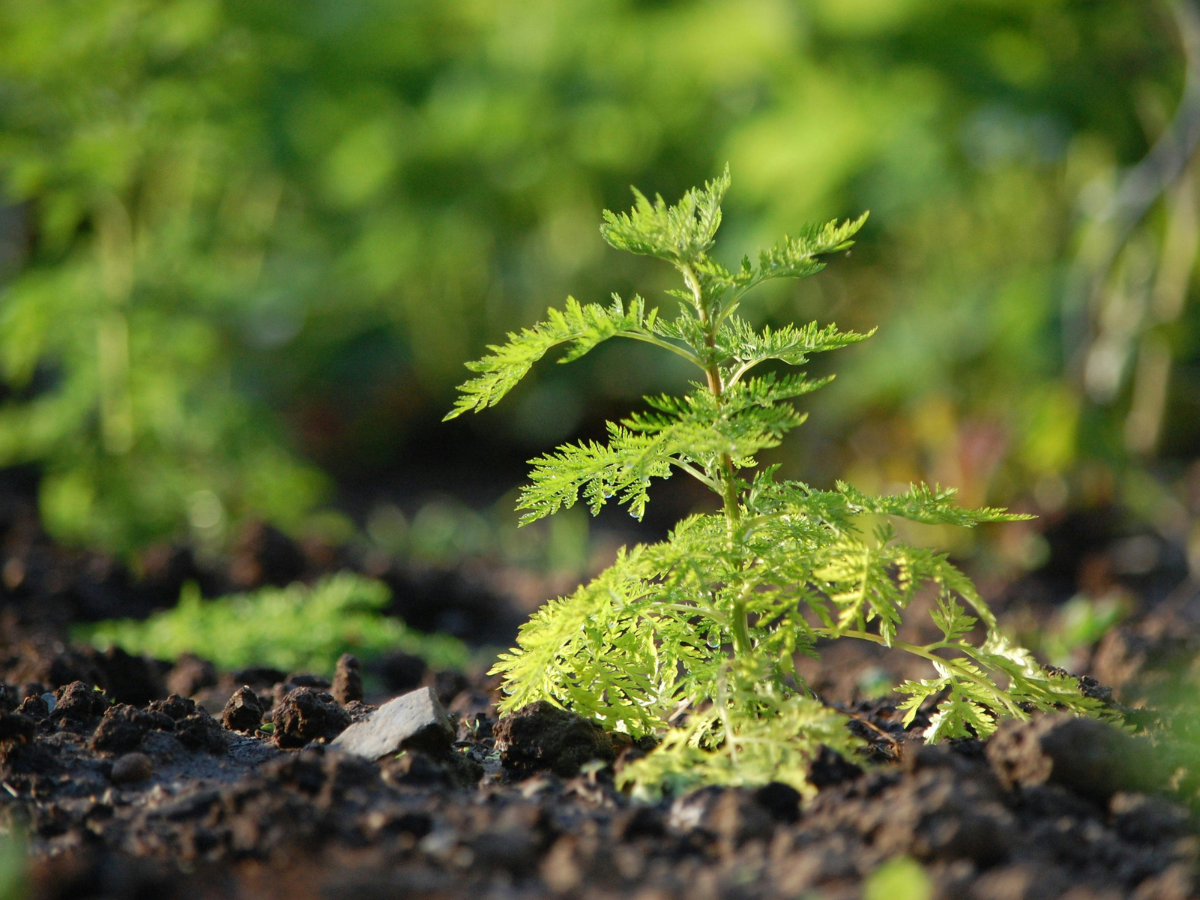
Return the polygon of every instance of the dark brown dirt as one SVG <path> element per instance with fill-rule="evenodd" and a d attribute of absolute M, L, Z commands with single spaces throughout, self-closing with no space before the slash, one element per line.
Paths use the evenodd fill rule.
<path fill-rule="evenodd" d="M 1162 713 L 1182 694 L 1195 697 L 1200 646 L 1200 591 L 1185 585 L 1108 636 L 1086 663 L 1149 735 L 1128 736 L 1108 726 L 1054 716 L 1005 725 L 993 739 L 927 748 L 921 741 L 922 717 L 906 730 L 891 698 L 865 700 L 857 695 L 864 671 L 906 664 L 853 645 L 839 646 L 801 670 L 809 685 L 848 713 L 871 752 L 853 760 L 823 751 L 807 773 L 816 797 L 805 804 L 788 785 L 706 790 L 652 804 L 636 802 L 613 788 L 614 771 L 648 749 L 544 704 L 498 722 L 494 681 L 426 670 L 421 660 L 399 654 L 358 667 L 345 659 L 333 680 L 260 668 L 221 673 L 199 658 L 164 662 L 63 644 L 63 626 L 73 620 L 144 613 L 175 598 L 183 578 L 198 579 L 209 593 L 312 572 L 307 552 L 269 529 L 248 532 L 226 574 L 201 573 L 186 552 L 164 551 L 141 562 L 147 574 L 137 585 L 116 562 L 52 547 L 0 497 L 0 528 L 7 540 L 0 613 L 0 823 L 25 833 L 32 860 L 30 900 L 258 898 L 371 900 L 396 897 L 485 900 L 533 898 L 687 900 L 860 897 L 866 875 L 898 854 L 921 861 L 940 900 L 1181 900 L 1197 896 L 1200 837 L 1190 808 L 1200 792 L 1200 713 Z M 327 748 L 327 741 L 377 704 L 423 683 L 432 686 L 452 716 L 458 738 L 452 748 L 368 762 Z M 419 627 L 458 620 L 478 639 L 506 644 L 516 619 L 496 614 L 495 596 L 460 574 L 399 572 L 382 572 L 397 591 L 397 608 Z M 362 669 L 387 688 L 381 696 L 362 696 Z"/>
<path fill-rule="evenodd" d="M 187 697 L 170 696 L 143 705 L 119 703 L 83 682 L 55 685 L 55 707 L 8 684 L 3 696 L 26 712 L 0 712 L 0 816 L 26 832 L 34 860 L 32 897 L 41 900 L 100 898 L 448 898 L 709 898 L 858 897 L 865 876 L 890 856 L 909 855 L 925 865 L 939 898 L 1112 898 L 1179 900 L 1194 896 L 1198 846 L 1195 821 L 1139 739 L 1101 724 L 1054 716 L 1006 725 L 993 739 L 927 748 L 885 699 L 850 707 L 858 728 L 875 742 L 872 757 L 849 761 L 829 751 L 813 762 L 808 779 L 820 790 L 806 806 L 794 790 L 778 783 L 757 789 L 709 789 L 653 804 L 635 802 L 612 787 L 613 768 L 641 750 L 551 706 L 539 705 L 497 723 L 494 682 L 474 679 L 449 700 L 460 738 L 450 751 L 434 755 L 413 751 L 375 764 L 325 748 L 325 742 L 371 707 L 352 701 L 347 710 L 325 691 L 281 678 L 290 688 L 273 710 L 253 706 L 275 688 L 238 689 L 249 735 L 225 727 Z M 275 735 L 248 728 L 251 715 L 276 723 Z"/>

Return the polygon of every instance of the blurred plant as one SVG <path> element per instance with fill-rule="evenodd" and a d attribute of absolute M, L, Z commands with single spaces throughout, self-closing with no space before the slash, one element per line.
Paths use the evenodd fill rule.
<path fill-rule="evenodd" d="M 18 835 L 11 831 L 0 835 L 0 900 L 23 900 L 29 895 L 28 872 L 28 859 L 24 844 Z"/>
<path fill-rule="evenodd" d="M 624 549 L 612 566 L 571 595 L 547 603 L 520 631 L 517 644 L 491 671 L 504 677 L 503 712 L 545 700 L 637 737 L 652 733 L 661 739 L 651 754 L 625 767 L 618 778 L 643 795 L 709 784 L 752 784 L 780 780 L 807 791 L 806 767 L 821 745 L 848 752 L 855 744 L 842 715 L 807 694 L 794 666 L 796 652 L 815 654 L 818 639 L 854 638 L 909 652 L 932 664 L 937 677 L 901 684 L 907 725 L 928 700 L 935 704 L 925 741 L 992 734 L 999 716 L 1027 717 L 1035 709 L 1105 714 L 1070 677 L 1043 670 L 1028 652 L 1010 642 L 971 583 L 943 554 L 904 545 L 887 522 L 864 534 L 866 516 L 963 526 L 1025 518 L 989 508 L 966 510 L 953 505 L 953 492 L 921 485 L 892 496 L 871 497 L 839 481 L 836 491 L 815 490 L 800 482 L 775 482 L 773 465 L 748 481 L 739 475 L 805 420 L 790 403 L 831 381 L 761 371 L 761 365 L 804 367 L 812 355 L 856 344 L 867 336 L 812 324 L 757 330 L 738 314 L 748 291 L 771 279 L 807 277 L 823 270 L 827 256 L 848 249 L 864 220 L 807 227 L 731 271 L 711 258 L 729 177 L 727 173 L 670 205 L 638 194 L 631 214 L 604 213 L 603 237 L 612 247 L 670 262 L 683 280 L 677 317 L 661 317 L 637 295 L 626 305 L 617 294 L 608 308 L 573 300 L 467 366 L 477 375 L 463 384 L 450 418 L 496 405 L 551 349 L 566 346 L 559 363 L 575 361 L 612 337 L 646 342 L 689 360 L 702 374 L 687 397 L 646 397 L 650 410 L 608 425 L 608 441 L 568 444 L 537 460 L 518 504 L 530 523 L 584 500 L 594 515 L 611 499 L 641 519 L 652 479 L 687 473 L 720 497 L 722 513 L 686 517 L 664 542 Z M 922 646 L 897 639 L 905 608 L 925 588 L 938 593 L 932 619 L 943 638 Z M 978 624 L 985 634 L 978 644 L 967 638 Z"/>
<path fill-rule="evenodd" d="M 556 576 L 580 577 L 587 571 L 591 547 L 587 515 L 581 511 L 568 512 L 533 528 L 521 529 L 512 511 L 513 496 L 506 495 L 489 508 L 479 512 L 452 498 L 433 499 L 421 505 L 410 521 L 396 505 L 387 503 L 375 507 L 367 518 L 365 533 L 367 554 L 381 553 L 384 564 L 393 560 L 446 567 L 468 560 L 485 560 Z"/>
<path fill-rule="evenodd" d="M 470 658 L 464 645 L 452 637 L 415 633 L 398 620 L 382 615 L 390 600 L 390 590 L 380 582 L 345 573 L 331 576 L 310 587 L 297 583 L 285 588 L 263 588 L 256 592 L 204 601 L 195 586 L 186 587 L 177 606 L 143 621 L 113 620 L 78 627 L 77 636 L 103 648 L 114 645 L 161 659 L 174 659 L 184 653 L 194 653 L 227 670 L 266 664 L 289 672 L 302 671 L 331 674 L 341 653 L 351 652 L 366 660 L 398 649 L 424 658 L 432 668 L 463 668 Z"/>
<path fill-rule="evenodd" d="M 820 479 L 842 470 L 841 438 L 868 487 L 922 476 L 960 484 L 969 503 L 1013 495 L 1038 478 L 1053 483 L 1088 457 L 1124 459 L 1123 430 L 1170 453 L 1191 452 L 1185 389 L 1163 395 L 1163 370 L 1184 374 L 1197 353 L 1188 260 L 1194 252 L 1186 178 L 1166 186 L 1170 216 L 1155 199 L 1130 253 L 1158 264 L 1163 303 L 1079 303 L 1063 318 L 1063 260 L 1073 252 L 1077 217 L 1102 208 L 1122 172 L 1163 131 L 1183 77 L 1168 3 L 921 0 L 637 4 L 440 0 L 279 4 L 256 0 L 12 0 L 0 5 L 0 195 L 0 375 L 9 387 L 0 416 L 0 464 L 32 460 L 46 472 L 42 506 L 56 535 L 120 550 L 187 533 L 216 547 L 244 517 L 265 516 L 293 531 L 322 492 L 316 469 L 297 462 L 296 447 L 336 476 L 392 465 L 405 428 L 450 390 L 453 359 L 540 311 L 538 297 L 654 278 L 636 262 L 605 256 L 585 238 L 596 211 L 634 179 L 681 189 L 726 157 L 748 174 L 728 225 L 746 240 L 775 233 L 805 210 L 872 207 L 885 242 L 862 247 L 860 265 L 799 294 L 805 307 L 830 315 L 853 292 L 848 324 L 885 323 L 879 356 L 851 354 L 847 387 L 831 391 L 803 464 Z M 532 386 L 517 403 L 517 427 L 569 431 L 586 416 L 581 397 L 633 397 L 673 379 L 672 364 L 602 352 L 565 380 Z M 1097 395 L 1068 363 L 1079 356 L 1118 360 L 1110 394 Z M 790 319 L 783 292 L 766 287 L 759 319 Z M 1146 267 L 1119 265 L 1141 294 Z"/>
<path fill-rule="evenodd" d="M 1091 597 L 1084 594 L 1075 595 L 1057 609 L 1051 621 L 1043 627 L 1028 633 L 1025 637 L 1032 649 L 1053 665 L 1077 671 L 1080 663 L 1077 654 L 1093 649 L 1106 634 L 1128 617 L 1131 610 L 1131 598 L 1121 590 L 1115 589 L 1100 597 Z"/>
<path fill-rule="evenodd" d="M 910 857 L 893 857 L 883 863 L 866 878 L 863 889 L 863 900 L 930 900 L 934 895 L 933 883 L 929 876 L 918 862 Z"/>

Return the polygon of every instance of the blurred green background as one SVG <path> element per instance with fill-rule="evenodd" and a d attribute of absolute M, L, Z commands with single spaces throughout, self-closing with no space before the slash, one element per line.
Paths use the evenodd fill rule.
<path fill-rule="evenodd" d="M 1194 288 L 1200 220 L 1194 154 L 1197 20 L 1183 0 L 608 0 L 297 0 L 0 0 L 0 465 L 36 465 L 43 518 L 56 538 L 133 557 L 155 541 L 188 540 L 217 554 L 246 520 L 265 519 L 293 534 L 343 539 L 350 526 L 329 509 L 349 509 L 383 549 L 475 552 L 509 540 L 467 507 L 508 490 L 521 474 L 511 465 L 624 411 L 645 391 L 679 388 L 681 374 L 647 347 L 609 347 L 573 367 L 546 366 L 506 405 L 467 424 L 438 425 L 468 358 L 570 294 L 586 302 L 636 290 L 659 304 L 670 273 L 607 248 L 597 235 L 601 209 L 626 207 L 631 183 L 671 199 L 730 163 L 733 175 L 720 248 L 732 261 L 808 221 L 873 212 L 854 254 L 803 285 L 781 285 L 748 311 L 765 320 L 818 319 L 880 333 L 831 361 L 840 378 L 811 402 L 811 422 L 780 456 L 788 474 L 823 485 L 840 475 L 871 491 L 921 478 L 961 487 L 965 501 L 1010 504 L 1044 514 L 1121 502 L 1184 545 L 1190 540 L 1192 461 L 1200 452 L 1200 356 Z M 375 485 L 401 485 L 419 502 L 424 483 L 405 474 L 442 461 L 452 484 L 491 486 L 432 506 L 351 504 Z M 1011 528 L 1004 552 L 1017 568 L 1037 565 L 1041 546 Z M 548 540 L 568 562 L 587 526 L 568 518 Z"/>

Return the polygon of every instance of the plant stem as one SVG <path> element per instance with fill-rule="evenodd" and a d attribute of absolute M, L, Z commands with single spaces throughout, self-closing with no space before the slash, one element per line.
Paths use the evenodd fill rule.
<path fill-rule="evenodd" d="M 739 657 L 750 652 L 752 645 L 748 627 L 748 619 L 745 601 L 740 597 L 733 602 L 732 619 L 732 627 L 735 651 Z"/>
<path fill-rule="evenodd" d="M 722 316 L 710 317 L 704 299 L 700 284 L 690 267 L 684 267 L 682 271 L 687 285 L 693 294 L 695 307 L 702 323 L 706 326 L 705 345 L 709 351 L 707 363 L 704 367 L 708 388 L 714 397 L 718 411 L 723 403 L 723 389 L 721 371 L 713 353 Z M 729 539 L 731 547 L 736 539 L 736 527 L 740 518 L 739 495 L 735 471 L 731 455 L 723 452 L 720 456 L 721 480 L 721 492 Z M 744 598 L 738 598 L 733 605 L 731 625 L 736 653 L 741 656 L 750 652 L 752 648 L 749 632 L 747 611 Z"/>

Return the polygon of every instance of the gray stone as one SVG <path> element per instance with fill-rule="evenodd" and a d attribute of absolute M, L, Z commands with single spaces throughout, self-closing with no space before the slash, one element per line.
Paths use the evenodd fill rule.
<path fill-rule="evenodd" d="M 365 720 L 351 725 L 332 742 L 331 747 L 374 760 L 411 748 L 435 753 L 449 748 L 453 740 L 454 730 L 447 714 L 431 688 L 424 687 L 385 703 Z"/>

